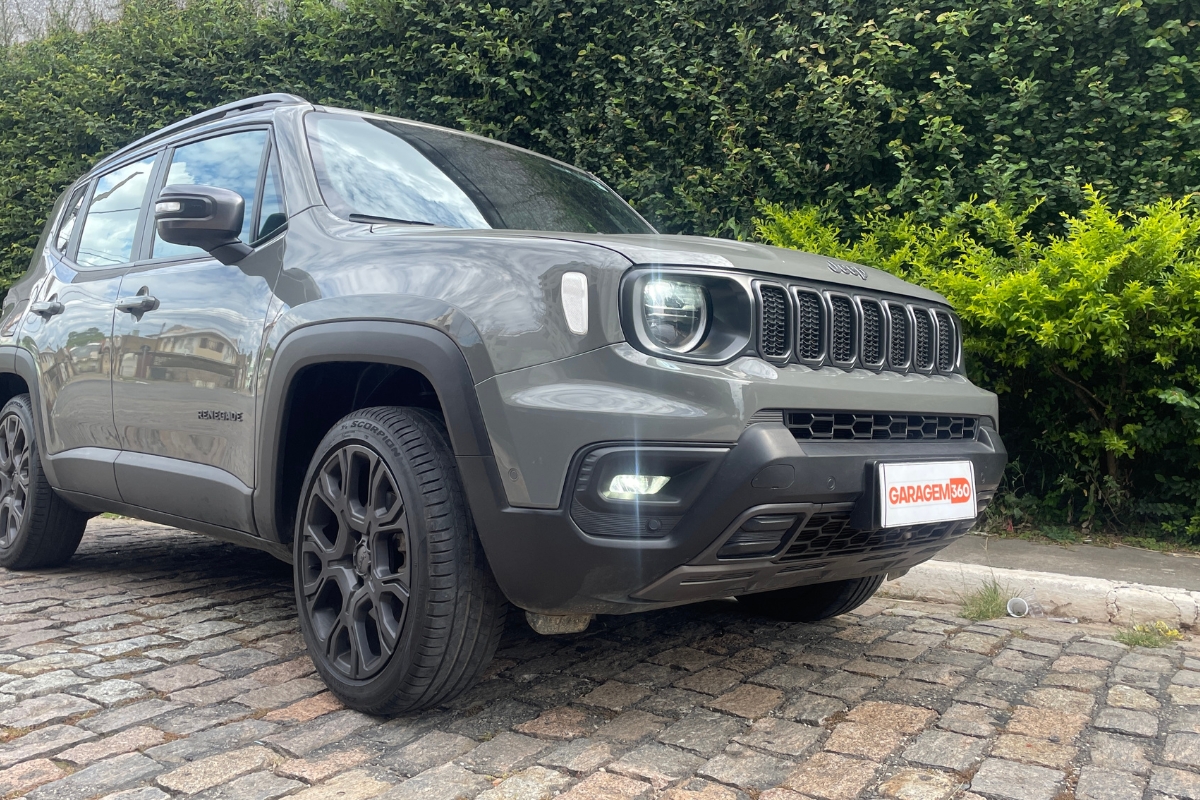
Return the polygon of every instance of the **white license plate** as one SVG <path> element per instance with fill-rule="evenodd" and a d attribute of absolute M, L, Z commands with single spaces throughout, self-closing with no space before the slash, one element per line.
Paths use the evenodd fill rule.
<path fill-rule="evenodd" d="M 881 497 L 881 523 L 884 528 L 974 518 L 977 510 L 973 464 L 969 461 L 948 462 L 886 463 L 879 465 L 879 482 Z"/>

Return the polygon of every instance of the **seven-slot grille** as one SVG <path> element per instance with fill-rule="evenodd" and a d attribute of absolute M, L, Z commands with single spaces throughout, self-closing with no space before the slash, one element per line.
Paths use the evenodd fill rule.
<path fill-rule="evenodd" d="M 783 422 L 797 439 L 803 441 L 879 441 L 975 440 L 979 420 L 972 416 L 965 416 L 814 411 L 788 411 L 783 411 Z"/>
<path fill-rule="evenodd" d="M 857 295 L 853 296 L 796 286 L 785 288 L 779 284 L 763 282 L 757 284 L 758 306 L 758 350 L 763 357 L 776 362 L 797 361 L 813 366 L 831 364 L 844 368 L 858 366 L 904 372 L 908 371 L 952 373 L 956 371 L 959 358 L 959 333 L 953 315 L 945 310 Z"/>

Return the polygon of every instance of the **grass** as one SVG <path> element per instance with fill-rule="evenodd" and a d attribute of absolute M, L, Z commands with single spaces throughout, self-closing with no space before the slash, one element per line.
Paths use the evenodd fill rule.
<path fill-rule="evenodd" d="M 1119 630 L 1115 637 L 1117 641 L 1132 647 L 1158 648 L 1183 639 L 1183 636 L 1179 630 L 1172 628 L 1161 620 L 1150 624 L 1136 624 L 1130 628 L 1123 628 Z"/>
<path fill-rule="evenodd" d="M 1014 595 L 1007 586 L 1002 585 L 993 577 L 974 590 L 961 597 L 962 609 L 962 617 L 974 621 L 990 620 L 1005 616 L 1007 612 L 1007 602 Z"/>

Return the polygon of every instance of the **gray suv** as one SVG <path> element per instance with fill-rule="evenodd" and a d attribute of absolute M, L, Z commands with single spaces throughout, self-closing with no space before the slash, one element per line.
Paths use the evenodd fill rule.
<path fill-rule="evenodd" d="M 942 297 L 884 273 L 820 256 L 731 241 L 659 234 L 601 181 L 571 166 L 480 137 L 384 116 L 320 107 L 290 95 L 266 95 L 219 107 L 163 129 L 105 158 L 63 194 L 51 214 L 28 273 L 6 296 L 0 326 L 0 562 L 12 570 L 60 565 L 74 553 L 90 514 L 113 512 L 190 529 L 265 550 L 292 563 L 301 628 L 316 668 L 347 705 L 381 715 L 438 704 L 471 685 L 493 655 L 510 602 L 542 633 L 581 632 L 595 614 L 621 614 L 731 596 L 754 612 L 803 622 L 841 614 L 865 602 L 884 580 L 928 559 L 971 526 L 996 489 L 1007 457 L 997 431 L 997 399 L 964 377 L 959 322 Z"/>

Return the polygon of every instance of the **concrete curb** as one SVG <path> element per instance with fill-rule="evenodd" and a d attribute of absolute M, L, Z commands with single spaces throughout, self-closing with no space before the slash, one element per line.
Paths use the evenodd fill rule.
<path fill-rule="evenodd" d="M 930 561 L 913 568 L 905 577 L 884 583 L 879 592 L 882 597 L 960 604 L 962 597 L 993 579 L 1016 595 L 1041 605 L 1047 616 L 1071 617 L 1090 622 L 1106 622 L 1125 626 L 1161 620 L 1174 627 L 1195 628 L 1200 625 L 1200 593 L 1174 588 L 1026 570 L 1004 569 L 956 562 Z"/>

